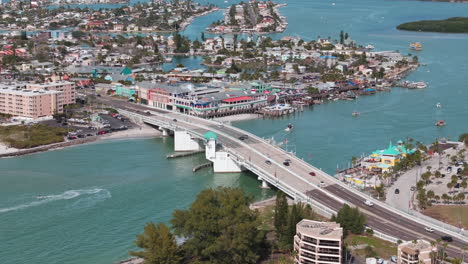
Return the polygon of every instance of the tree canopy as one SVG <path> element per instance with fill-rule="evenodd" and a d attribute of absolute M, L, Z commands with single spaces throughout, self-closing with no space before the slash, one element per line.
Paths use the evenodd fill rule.
<path fill-rule="evenodd" d="M 174 264 L 181 263 L 182 258 L 179 251 L 177 244 L 174 237 L 171 233 L 168 227 L 164 224 L 160 223 L 156 226 L 151 222 L 146 224 L 143 234 L 138 235 L 135 244 L 139 247 L 143 249 L 143 251 L 131 251 L 130 255 L 139 257 L 144 259 L 144 264 Z"/>
<path fill-rule="evenodd" d="M 252 199 L 246 195 L 241 189 L 220 187 L 216 189 L 208 189 L 201 192 L 196 199 L 187 210 L 176 210 L 171 221 L 175 234 L 187 238 L 185 242 L 181 247 L 189 263 L 226 263 L 227 260 L 233 264 L 257 263 L 261 257 L 265 247 L 265 233 L 258 228 L 260 224 L 258 217 L 258 212 L 250 210 L 249 205 Z"/>
<path fill-rule="evenodd" d="M 341 227 L 346 231 L 351 232 L 355 234 L 360 234 L 364 231 L 365 217 L 359 210 L 358 208 L 353 208 L 346 204 L 338 211 L 337 216 L 333 215 L 331 220 L 340 223 Z"/>

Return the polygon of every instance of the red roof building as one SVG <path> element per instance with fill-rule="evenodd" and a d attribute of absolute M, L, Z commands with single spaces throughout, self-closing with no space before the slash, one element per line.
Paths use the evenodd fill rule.
<path fill-rule="evenodd" d="M 253 98 L 249 96 L 241 96 L 239 97 L 235 97 L 222 100 L 222 102 L 229 103 L 229 104 L 233 104 L 243 102 L 251 101 Z"/>

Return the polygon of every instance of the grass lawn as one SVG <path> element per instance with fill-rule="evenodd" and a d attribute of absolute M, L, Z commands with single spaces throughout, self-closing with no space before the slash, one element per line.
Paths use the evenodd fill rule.
<path fill-rule="evenodd" d="M 388 259 L 392 256 L 397 256 L 397 245 L 387 241 L 382 240 L 378 238 L 372 236 L 358 235 L 351 234 L 346 237 L 344 243 L 349 247 L 358 247 L 365 244 L 373 248 L 377 256 Z M 368 251 L 364 248 L 352 250 L 352 254 L 360 256 L 364 258 L 369 256 Z"/>
<path fill-rule="evenodd" d="M 46 125 L 40 124 L 30 126 L 28 125 L 4 126 L 0 126 L 0 141 L 4 143 L 8 146 L 14 148 L 22 149 L 31 148 L 35 147 L 64 141 L 64 137 L 67 133 L 66 129 L 57 127 L 53 127 Z"/>
<path fill-rule="evenodd" d="M 461 228 L 468 229 L 468 206 L 464 205 L 465 206 L 453 205 L 439 205 L 435 206 L 431 206 L 423 212 L 424 214 L 442 221 Z"/>

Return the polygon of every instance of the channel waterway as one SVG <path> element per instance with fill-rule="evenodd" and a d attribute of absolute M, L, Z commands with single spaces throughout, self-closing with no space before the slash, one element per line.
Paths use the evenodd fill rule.
<path fill-rule="evenodd" d="M 192 174 L 192 167 L 204 161 L 202 156 L 167 160 L 164 156 L 172 151 L 172 139 L 140 139 L 102 142 L 20 157 L 0 160 L 0 262 L 5 264 L 22 263 L 87 263 L 108 264 L 127 257 L 127 251 L 133 248 L 134 236 L 142 231 L 146 221 L 168 222 L 174 209 L 187 207 L 201 189 L 217 186 L 240 186 L 258 199 L 272 195 L 271 191 L 260 190 L 255 177 L 249 173 L 235 174 L 213 174 L 208 168 Z M 394 89 L 390 92 L 361 97 L 354 101 L 339 101 L 316 106 L 286 118 L 271 120 L 254 120 L 239 122 L 234 124 L 265 138 L 274 136 L 277 141 L 287 142 L 288 148 L 306 160 L 330 173 L 334 172 L 338 164 L 342 166 L 350 161 L 351 157 L 385 147 L 389 142 L 410 137 L 429 143 L 435 138 L 446 137 L 454 139 L 461 133 L 468 131 L 468 84 L 466 75 L 468 71 L 467 54 L 468 34 L 440 34 L 396 31 L 395 26 L 403 22 L 424 19 L 446 18 L 450 16 L 462 16 L 468 14 L 468 4 L 409 1 L 342 0 L 324 1 L 290 0 L 288 6 L 281 8 L 282 14 L 288 17 L 289 27 L 283 34 L 275 34 L 275 39 L 284 35 L 299 36 L 309 41 L 319 36 L 336 38 L 342 29 L 359 43 L 374 45 L 377 50 L 398 50 L 404 53 L 412 52 L 408 49 L 409 42 L 423 42 L 424 50 L 416 53 L 422 63 L 427 64 L 409 76 L 409 80 L 429 82 L 428 88 L 421 90 Z M 200 31 L 208 26 L 211 21 L 222 18 L 221 11 L 197 19 L 182 33 L 193 39 L 200 36 Z M 447 126 L 440 128 L 433 126 L 437 119 L 445 119 Z M 197 59 L 184 58 L 183 63 L 196 67 Z M 295 125 L 293 132 L 286 134 L 283 130 L 289 122 Z M 352 111 L 360 111 L 360 117 L 352 117 Z M 436 102 L 442 103 L 443 108 L 435 109 Z"/>

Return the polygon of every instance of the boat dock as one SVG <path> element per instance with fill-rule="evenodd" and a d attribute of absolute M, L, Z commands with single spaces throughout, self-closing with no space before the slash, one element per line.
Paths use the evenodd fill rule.
<path fill-rule="evenodd" d="M 207 162 L 209 163 L 204 163 L 193 168 L 192 171 L 195 172 L 203 168 L 212 167 L 213 165 L 213 163 L 211 162 Z"/>
<path fill-rule="evenodd" d="M 170 154 L 166 156 L 168 159 L 173 158 L 184 157 L 193 155 L 204 152 L 204 150 L 199 150 L 201 151 L 184 152 L 182 152 Z"/>

